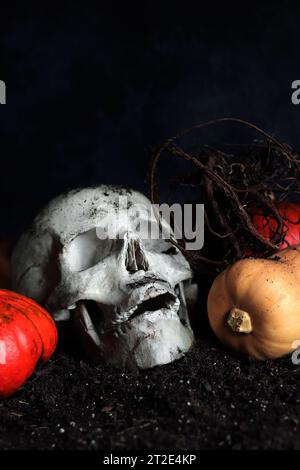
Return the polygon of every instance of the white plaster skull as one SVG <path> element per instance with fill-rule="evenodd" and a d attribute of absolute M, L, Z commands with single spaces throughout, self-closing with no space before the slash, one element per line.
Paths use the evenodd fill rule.
<path fill-rule="evenodd" d="M 184 285 L 192 276 L 190 266 L 180 251 L 166 239 L 145 239 L 136 233 L 136 223 L 127 211 L 119 208 L 120 195 L 127 198 L 127 206 L 151 207 L 150 201 L 141 193 L 123 188 L 103 185 L 96 187 L 73 190 L 52 200 L 34 221 L 31 228 L 22 235 L 13 254 L 12 263 L 14 289 L 46 306 L 56 320 L 73 319 L 90 354 L 118 367 L 147 368 L 168 363 L 180 357 L 190 349 L 194 338 L 189 321 L 184 293 Z M 116 239 L 99 239 L 98 228 L 104 219 L 115 224 Z M 155 224 L 163 229 L 166 223 L 158 224 L 156 219 Z"/>

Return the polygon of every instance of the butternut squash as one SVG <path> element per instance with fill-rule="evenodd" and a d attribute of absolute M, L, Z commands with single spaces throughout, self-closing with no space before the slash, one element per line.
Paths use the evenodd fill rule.
<path fill-rule="evenodd" d="M 269 259 L 258 259 L 250 258 L 241 260 L 230 266 L 215 279 L 208 296 L 208 315 L 210 324 L 217 337 L 228 347 L 233 350 L 259 359 L 277 358 L 292 352 L 295 348 L 294 342 L 300 339 L 300 245 L 283 250 Z"/>

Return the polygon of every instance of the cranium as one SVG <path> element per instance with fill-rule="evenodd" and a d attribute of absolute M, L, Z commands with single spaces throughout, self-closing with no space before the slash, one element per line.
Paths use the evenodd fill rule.
<path fill-rule="evenodd" d="M 119 367 L 132 367 L 147 368 L 168 363 L 180 357 L 189 350 L 193 342 L 193 333 L 190 326 L 184 292 L 184 284 L 192 278 L 191 268 L 182 254 L 169 240 L 145 238 L 136 230 L 136 222 L 140 223 L 144 217 L 139 211 L 135 217 L 128 212 L 128 208 L 136 207 L 150 209 L 151 203 L 144 195 L 132 190 L 104 185 L 97 187 L 73 190 L 54 199 L 47 206 L 35 219 L 30 229 L 22 235 L 13 254 L 12 263 L 14 289 L 34 299 L 48 308 L 56 320 L 66 320 L 72 317 L 91 355 Z M 99 237 L 99 227 L 103 227 L 104 220 L 113 226 L 115 238 Z M 169 225 L 156 219 L 153 223 L 162 232 Z M 126 198 L 126 207 L 120 208 L 120 197 Z"/>

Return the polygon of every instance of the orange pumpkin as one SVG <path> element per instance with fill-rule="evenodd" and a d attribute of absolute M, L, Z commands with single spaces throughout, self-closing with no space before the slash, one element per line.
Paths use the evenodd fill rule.
<path fill-rule="evenodd" d="M 208 296 L 208 315 L 210 324 L 216 335 L 223 343 L 231 349 L 258 359 L 278 358 L 293 351 L 297 340 L 300 340 L 300 323 L 299 319 L 300 311 L 300 245 L 279 252 L 270 259 L 258 259 L 250 258 L 241 260 L 230 266 L 215 279 Z"/>
<path fill-rule="evenodd" d="M 43 364 L 50 358 L 56 348 L 57 340 L 57 332 L 55 324 L 48 312 L 32 300 L 22 295 L 6 290 L 0 290 L 0 397 L 6 397 L 14 393 L 32 374 L 37 364 L 39 363 Z"/>

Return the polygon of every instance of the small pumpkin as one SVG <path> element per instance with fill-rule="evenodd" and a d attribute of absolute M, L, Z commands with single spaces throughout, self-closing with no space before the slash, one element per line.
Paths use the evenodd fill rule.
<path fill-rule="evenodd" d="M 284 225 L 283 229 L 285 234 L 284 239 L 279 248 L 280 250 L 300 243 L 300 205 L 295 203 L 277 202 L 276 204 L 279 214 L 284 218 Z M 267 217 L 253 208 L 252 211 L 252 219 L 253 223 L 260 233 L 266 240 L 270 240 L 275 233 L 277 228 L 277 221 L 272 217 Z"/>
<path fill-rule="evenodd" d="M 277 358 L 294 351 L 293 343 L 300 338 L 300 245 L 280 251 L 270 259 L 259 259 L 249 258 L 238 261 L 217 276 L 209 292 L 207 306 L 208 316 L 210 324 L 217 337 L 228 347 L 233 350 L 260 359 Z"/>
<path fill-rule="evenodd" d="M 51 356 L 56 348 L 57 340 L 57 330 L 54 322 L 48 312 L 32 300 L 22 295 L 6 290 L 0 290 L 0 397 L 7 397 L 14 393 L 32 374 L 38 363 L 44 364 Z"/>

